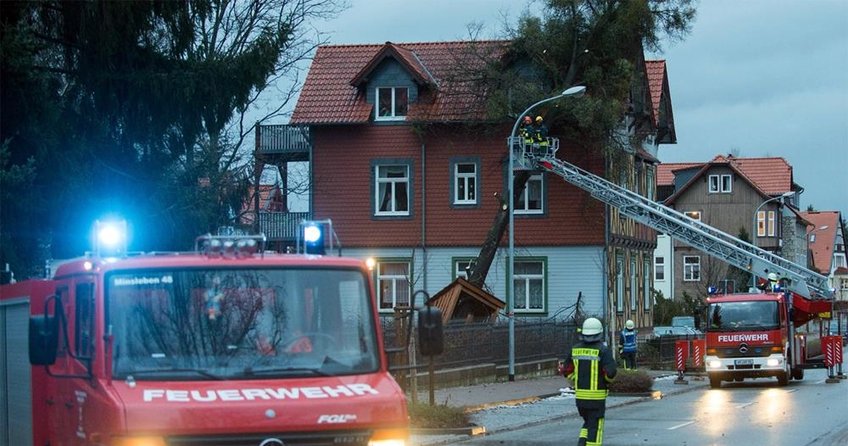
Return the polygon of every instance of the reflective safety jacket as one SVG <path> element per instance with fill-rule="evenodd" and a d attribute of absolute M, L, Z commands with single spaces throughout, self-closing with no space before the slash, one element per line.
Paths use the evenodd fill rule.
<path fill-rule="evenodd" d="M 637 352 L 637 333 L 635 329 L 633 330 L 623 329 L 620 334 L 620 343 L 623 352 Z"/>
<path fill-rule="evenodd" d="M 614 380 L 617 370 L 615 361 L 608 347 L 601 341 L 587 343 L 578 343 L 567 353 L 564 363 L 564 376 L 573 382 L 575 393 L 576 400 L 605 400 L 608 393 L 608 384 Z"/>

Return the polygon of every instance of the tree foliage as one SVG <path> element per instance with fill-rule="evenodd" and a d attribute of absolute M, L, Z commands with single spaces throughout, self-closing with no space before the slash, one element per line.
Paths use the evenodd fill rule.
<path fill-rule="evenodd" d="M 504 56 L 493 59 L 482 71 L 470 72 L 457 70 L 457 76 L 474 79 L 478 91 L 486 97 L 489 116 L 494 120 L 517 119 L 522 111 L 539 100 L 557 95 L 573 85 L 585 85 L 589 93 L 582 98 L 551 102 L 549 108 L 531 111 L 535 115 L 543 115 L 547 124 L 561 138 L 579 143 L 585 150 L 604 154 L 614 168 L 621 169 L 634 141 L 622 136 L 622 127 L 626 117 L 631 116 L 635 129 L 626 129 L 638 137 L 644 137 L 639 128 L 647 123 L 647 114 L 637 112 L 646 81 L 636 67 L 644 61 L 644 50 L 659 50 L 663 39 L 675 40 L 687 35 L 696 12 L 692 0 L 546 0 L 542 16 L 527 12 L 519 18 L 516 26 L 508 31 L 509 46 Z M 501 205 L 469 277 L 471 283 L 481 287 L 508 224 L 508 207 Z M 517 175 L 512 189 L 515 195 L 521 193 L 529 175 Z M 505 202 L 509 195 L 505 193 L 500 195 Z"/>
<path fill-rule="evenodd" d="M 277 78 L 299 76 L 300 65 L 323 38 L 308 27 L 309 20 L 331 16 L 344 7 L 344 0 L 216 0 L 124 2 L 95 0 L 87 1 L 12 1 L 0 3 L 0 46 L 2 53 L 2 123 L 0 139 L 5 145 L 2 169 L 3 191 L 0 260 L 11 263 L 24 276 L 36 273 L 44 259 L 23 262 L 18 252 L 44 252 L 43 258 L 77 256 L 88 246 L 85 235 L 91 221 L 111 210 L 128 218 L 133 225 L 134 249 L 181 249 L 191 246 L 194 236 L 236 222 L 253 170 L 240 149 L 252 126 L 244 124 L 247 111 Z M 274 101 L 280 105 L 265 116 L 278 114 L 295 92 L 283 90 Z M 22 166 L 27 166 L 29 179 L 16 180 Z"/>

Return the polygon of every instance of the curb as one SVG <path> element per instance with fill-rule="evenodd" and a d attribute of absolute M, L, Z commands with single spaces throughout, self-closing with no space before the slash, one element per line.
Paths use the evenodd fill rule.
<path fill-rule="evenodd" d="M 473 436 L 482 435 L 487 433 L 485 426 L 472 425 L 471 426 L 456 428 L 411 428 L 410 433 L 414 435 L 464 435 Z"/>
<path fill-rule="evenodd" d="M 474 426 L 466 428 L 450 429 L 413 429 L 412 434 L 429 435 L 454 435 L 473 436 L 495 434 L 513 431 L 579 416 L 577 412 L 573 412 L 549 417 L 542 420 L 537 420 L 519 424 L 490 429 L 485 426 Z M 611 397 L 631 398 L 625 401 L 607 400 L 607 408 L 622 407 L 650 400 L 661 399 L 668 395 L 674 395 L 689 392 L 704 387 L 699 385 L 693 386 L 680 386 L 666 392 L 655 390 L 650 392 L 627 394 L 610 394 Z M 559 393 L 549 394 L 495 403 L 490 403 L 466 408 L 466 412 L 470 413 L 500 406 L 512 406 L 536 402 L 545 398 L 562 395 Z M 451 438 L 427 444 L 432 446 L 451 444 L 465 440 L 468 438 Z"/>

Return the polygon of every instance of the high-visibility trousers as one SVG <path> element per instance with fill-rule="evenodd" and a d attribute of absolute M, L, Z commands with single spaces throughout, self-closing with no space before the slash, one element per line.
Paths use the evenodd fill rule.
<path fill-rule="evenodd" d="M 602 401 L 602 404 L 597 404 L 597 401 L 593 401 L 594 404 L 582 404 L 578 399 L 577 404 L 578 411 L 584 422 L 580 432 L 578 445 L 583 446 L 587 446 L 602 445 L 605 410 L 605 401 Z"/>

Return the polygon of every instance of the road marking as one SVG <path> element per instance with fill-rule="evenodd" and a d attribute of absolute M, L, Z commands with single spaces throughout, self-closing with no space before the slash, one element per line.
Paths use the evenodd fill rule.
<path fill-rule="evenodd" d="M 792 389 L 786 390 L 786 393 L 792 393 L 797 391 L 799 389 L 795 388 L 797 389 Z"/>
<path fill-rule="evenodd" d="M 667 428 L 667 430 L 675 430 L 689 425 L 695 423 L 695 421 L 690 421 L 685 423 L 684 423 L 674 426 Z"/>
<path fill-rule="evenodd" d="M 755 403 L 753 402 L 748 402 L 748 403 L 737 405 L 736 408 L 741 409 L 749 406 Z"/>

